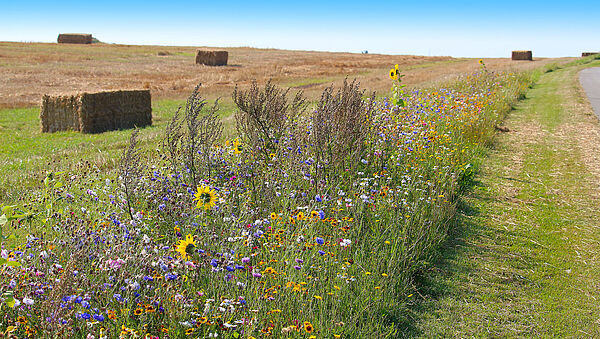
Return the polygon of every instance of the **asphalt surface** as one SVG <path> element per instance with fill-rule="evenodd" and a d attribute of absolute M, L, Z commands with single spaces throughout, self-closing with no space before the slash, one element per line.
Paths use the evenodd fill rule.
<path fill-rule="evenodd" d="M 600 67 L 595 67 L 593 68 L 589 68 L 582 70 L 579 74 L 579 78 L 581 85 L 585 91 L 588 98 L 597 117 L 600 119 Z"/>

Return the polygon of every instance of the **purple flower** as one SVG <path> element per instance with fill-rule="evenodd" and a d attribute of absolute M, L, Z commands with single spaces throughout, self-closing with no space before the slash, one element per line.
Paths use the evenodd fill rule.
<path fill-rule="evenodd" d="M 301 268 L 301 267 L 297 265 L 293 267 L 297 270 L 300 270 Z"/>
<path fill-rule="evenodd" d="M 249 257 L 245 257 L 241 259 L 242 263 L 248 263 L 250 262 L 250 258 Z"/>
<path fill-rule="evenodd" d="M 255 272 L 252 273 L 253 277 L 259 278 L 262 277 L 262 274 Z"/>
<path fill-rule="evenodd" d="M 99 314 L 97 314 L 93 316 L 94 319 L 100 322 L 104 321 L 104 316 Z"/>
<path fill-rule="evenodd" d="M 234 271 L 235 269 L 234 267 L 230 266 L 226 266 L 226 270 L 230 272 Z"/>
<path fill-rule="evenodd" d="M 318 252 L 321 256 L 325 254 L 327 252 L 321 251 L 323 250 L 319 250 Z"/>
<path fill-rule="evenodd" d="M 296 258 L 295 261 L 300 264 L 302 264 L 304 261 L 302 259 L 298 258 Z"/>
<path fill-rule="evenodd" d="M 210 265 L 216 268 L 218 265 L 218 263 L 216 259 L 212 259 L 210 263 Z"/>
<path fill-rule="evenodd" d="M 320 219 L 325 219 L 325 213 L 321 210 L 318 212 L 319 214 Z"/>
<path fill-rule="evenodd" d="M 317 244 L 322 245 L 324 244 L 324 239 L 319 237 L 316 237 L 315 240 Z"/>
<path fill-rule="evenodd" d="M 90 314 L 86 313 L 83 313 L 79 316 L 83 319 L 88 320 L 91 318 Z"/>
<path fill-rule="evenodd" d="M 168 280 L 176 280 L 178 277 L 177 273 L 169 273 L 165 275 L 165 278 Z"/>
<path fill-rule="evenodd" d="M 322 202 L 322 199 L 320 195 L 316 195 L 315 198 L 316 201 L 318 202 Z"/>

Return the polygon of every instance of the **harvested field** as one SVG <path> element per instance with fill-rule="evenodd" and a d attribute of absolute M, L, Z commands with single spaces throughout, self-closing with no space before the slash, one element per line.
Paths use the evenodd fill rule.
<path fill-rule="evenodd" d="M 272 78 L 276 84 L 302 89 L 309 98 L 316 98 L 324 88 L 332 83 L 339 85 L 346 76 L 358 79 L 363 87 L 383 94 L 389 92 L 390 84 L 388 73 L 390 66 L 398 63 L 405 76 L 402 81 L 410 86 L 433 83 L 454 78 L 458 75 L 478 70 L 477 59 L 459 59 L 448 57 L 427 57 L 421 56 L 339 53 L 244 48 L 226 48 L 229 55 L 228 66 L 218 68 L 194 64 L 197 47 L 140 46 L 100 44 L 85 45 L 67 44 L 0 42 L 0 104 L 0 108 L 36 106 L 44 94 L 53 95 L 76 92 L 94 92 L 111 90 L 145 88 L 151 90 L 153 99 L 185 99 L 198 83 L 203 83 L 203 94 L 211 99 L 219 96 L 227 98 L 236 84 L 242 87 L 248 86 L 255 78 L 261 84 Z M 569 59 L 537 59 L 530 63 L 512 63 L 509 58 L 484 59 L 489 70 L 530 69 L 546 64 Z"/>

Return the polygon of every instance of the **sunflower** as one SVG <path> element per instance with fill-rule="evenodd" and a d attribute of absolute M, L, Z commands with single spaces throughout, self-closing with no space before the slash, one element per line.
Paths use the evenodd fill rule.
<path fill-rule="evenodd" d="M 142 314 L 143 312 L 144 311 L 140 308 L 138 308 L 134 310 L 134 315 L 138 316 Z"/>
<path fill-rule="evenodd" d="M 193 334 L 194 330 L 194 328 L 190 328 L 186 330 L 185 332 L 186 336 L 187 334 L 188 336 Z"/>
<path fill-rule="evenodd" d="M 207 210 L 215 206 L 216 204 L 216 200 L 217 196 L 214 190 L 207 186 L 202 185 L 197 187 L 197 191 L 194 195 L 194 201 L 198 201 L 195 208 L 203 208 Z"/>
<path fill-rule="evenodd" d="M 243 153 L 242 152 L 241 148 L 241 144 L 239 140 L 240 139 L 235 139 L 232 143 L 234 153 L 237 154 Z"/>
<path fill-rule="evenodd" d="M 479 64 L 483 65 L 484 64 L 483 59 L 479 59 Z"/>
<path fill-rule="evenodd" d="M 194 249 L 196 248 L 196 244 L 192 235 L 188 234 L 185 239 L 186 240 L 180 240 L 179 244 L 176 245 L 176 251 L 179 252 L 183 259 L 189 257 L 187 256 L 194 253 Z"/>
<path fill-rule="evenodd" d="M 272 220 L 276 220 L 278 218 L 278 214 L 273 212 L 270 214 L 270 216 Z"/>
<path fill-rule="evenodd" d="M 310 322 L 306 321 L 304 323 L 304 328 L 307 333 L 312 333 L 314 331 L 314 327 L 313 326 Z"/>
<path fill-rule="evenodd" d="M 391 69 L 389 73 L 390 78 L 393 80 L 397 80 L 398 78 L 398 70 L 396 69 Z"/>

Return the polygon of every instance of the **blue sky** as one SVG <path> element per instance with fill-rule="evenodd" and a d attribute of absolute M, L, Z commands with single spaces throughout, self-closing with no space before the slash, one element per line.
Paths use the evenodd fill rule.
<path fill-rule="evenodd" d="M 528 0 L 517 1 L 507 0 L 497 2 L 417 0 L 409 2 L 372 0 L 362 1 L 316 1 L 308 0 L 300 2 L 272 1 L 248 2 L 233 0 L 223 5 L 217 1 L 104 1 L 100 2 L 70 1 L 26 1 L 3 1 L 0 5 L 0 41 L 20 41 L 55 42 L 59 32 L 74 32 L 91 33 L 101 41 L 128 44 L 176 45 L 225 47 L 242 46 L 289 49 L 358 52 L 366 49 L 371 53 L 463 56 L 470 57 L 508 57 L 511 50 L 530 49 L 538 57 L 577 56 L 583 51 L 600 51 L 600 1 L 587 1 L 575 0 L 567 2 Z"/>

